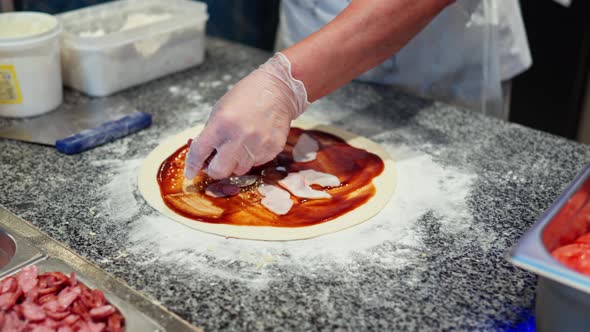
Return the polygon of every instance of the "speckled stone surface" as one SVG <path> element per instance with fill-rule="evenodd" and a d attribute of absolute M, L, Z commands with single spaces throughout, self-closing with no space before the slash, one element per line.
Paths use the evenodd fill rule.
<path fill-rule="evenodd" d="M 334 236 L 288 244 L 260 244 L 200 234 L 159 217 L 136 190 L 135 176 L 143 158 L 165 137 L 205 121 L 212 104 L 240 78 L 267 58 L 270 54 L 217 40 L 210 40 L 204 65 L 120 93 L 136 107 L 153 115 L 154 123 L 149 129 L 79 155 L 65 156 L 48 147 L 0 139 L 0 204 L 132 286 L 194 324 L 208 330 L 436 330 L 511 330 L 528 327 L 533 313 L 535 277 L 510 265 L 505 258 L 508 250 L 590 159 L 590 147 L 442 104 L 414 98 L 385 87 L 352 83 L 315 104 L 309 111 L 309 119 L 332 124 L 384 143 L 400 161 L 399 180 L 412 179 L 411 167 L 404 166 L 404 160 L 419 160 L 414 164 L 426 179 L 436 179 L 432 187 L 401 183 L 391 204 L 403 207 L 404 195 L 413 196 L 420 206 L 404 206 L 405 211 L 414 215 L 388 215 L 386 211 L 377 219 Z M 62 107 L 71 107 L 87 98 L 69 90 Z M 340 235 L 351 237 L 350 248 L 337 243 Z M 297 248 L 314 248 L 319 252 L 298 253 Z M 392 225 L 403 219 L 398 231 Z M 0 127 L 12 121 L 0 120 Z M 440 175 L 425 175 L 430 170 Z"/>

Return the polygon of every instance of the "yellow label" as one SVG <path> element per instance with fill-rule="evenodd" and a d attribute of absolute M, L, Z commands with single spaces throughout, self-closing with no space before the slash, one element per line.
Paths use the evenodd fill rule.
<path fill-rule="evenodd" d="M 22 104 L 22 96 L 15 70 L 13 65 L 0 65 L 0 104 Z"/>

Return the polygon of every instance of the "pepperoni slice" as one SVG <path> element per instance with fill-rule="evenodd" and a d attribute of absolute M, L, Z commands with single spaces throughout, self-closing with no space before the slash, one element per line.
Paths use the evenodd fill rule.
<path fill-rule="evenodd" d="M 57 296 L 53 293 L 49 294 L 48 294 L 40 296 L 38 300 L 37 301 L 38 304 L 43 305 L 48 302 L 53 301 L 57 302 Z"/>
<path fill-rule="evenodd" d="M 78 300 L 73 303 L 71 310 L 71 312 L 76 314 L 80 316 L 84 321 L 88 321 L 91 319 L 89 313 L 88 314 L 89 309 L 84 304 L 81 300 Z"/>
<path fill-rule="evenodd" d="M 99 332 L 124 332 L 124 318 L 117 309 L 108 302 L 101 290 L 91 289 L 82 283 L 78 282 L 74 273 L 68 276 L 60 272 L 47 272 L 39 275 L 36 267 L 30 266 L 13 276 L 0 280 L 0 330 L 4 331 L 71 332 L 78 331 Z"/>
<path fill-rule="evenodd" d="M 22 290 L 19 288 L 13 293 L 8 293 L 0 295 L 0 309 L 6 311 L 13 307 L 16 303 L 19 298 L 22 294 Z"/>
<path fill-rule="evenodd" d="M 97 307 L 99 307 L 105 305 L 107 301 L 105 297 L 103 292 L 97 289 L 96 289 L 92 291 L 92 294 L 94 298 L 94 302 Z"/>
<path fill-rule="evenodd" d="M 69 315 L 69 312 L 65 311 L 61 312 L 45 311 L 45 314 L 49 317 L 56 320 L 62 320 Z"/>
<path fill-rule="evenodd" d="M 51 288 L 47 288 L 39 290 L 38 293 L 41 296 L 45 295 L 50 294 L 50 295 L 58 292 L 59 290 L 59 288 L 57 287 L 49 287 Z"/>
<path fill-rule="evenodd" d="M 57 330 L 57 332 L 74 332 L 72 328 L 70 326 L 66 325 L 64 326 L 60 326 Z"/>
<path fill-rule="evenodd" d="M 49 287 L 53 287 L 58 286 L 63 284 L 70 285 L 70 280 L 67 275 L 66 275 L 61 272 L 47 272 L 40 275 L 39 274 L 40 285 L 42 281 L 45 281 Z"/>
<path fill-rule="evenodd" d="M 15 313 L 14 311 L 7 314 L 5 319 L 5 323 L 3 327 L 3 330 L 10 331 L 21 331 L 23 330 L 25 326 L 25 322 L 21 320 L 18 316 L 16 312 Z"/>
<path fill-rule="evenodd" d="M 78 283 L 75 273 L 75 272 L 72 271 L 70 275 L 70 283 L 72 287 L 75 287 Z"/>
<path fill-rule="evenodd" d="M 38 270 L 35 265 L 31 265 L 26 267 L 21 270 L 17 276 L 17 280 L 19 285 L 25 294 L 36 286 L 38 281 L 37 276 L 38 278 Z"/>
<path fill-rule="evenodd" d="M 45 308 L 44 309 L 51 311 L 58 311 L 61 309 L 58 301 L 57 296 L 55 299 L 49 300 L 41 305 Z"/>
<path fill-rule="evenodd" d="M 76 288 L 71 289 L 73 288 L 66 287 L 68 288 L 65 288 L 59 293 L 58 298 L 58 303 L 61 308 L 65 309 L 69 307 L 80 295 L 80 289 L 76 287 Z"/>
<path fill-rule="evenodd" d="M 91 290 L 83 286 L 80 298 L 86 307 L 91 308 L 92 308 L 96 307 L 95 300 Z"/>
<path fill-rule="evenodd" d="M 25 303 L 23 304 L 22 305 L 22 310 L 23 314 L 27 320 L 32 321 L 39 321 L 45 319 L 46 316 L 44 311 L 42 307 L 36 304 L 32 303 Z"/>
<path fill-rule="evenodd" d="M 123 318 L 120 314 L 116 313 L 109 317 L 107 323 L 109 330 L 113 332 L 117 332 L 122 331 L 122 328 Z"/>
<path fill-rule="evenodd" d="M 63 321 L 64 323 L 71 326 L 79 320 L 80 318 L 78 315 L 74 314 L 69 314 Z"/>
<path fill-rule="evenodd" d="M 17 287 L 17 280 L 13 276 L 9 276 L 3 280 L 2 281 L 0 285 L 0 294 L 4 294 L 10 292 L 15 292 Z"/>
<path fill-rule="evenodd" d="M 100 307 L 92 309 L 89 311 L 91 317 L 98 320 L 104 318 L 105 318 L 115 313 L 115 308 L 111 305 L 105 305 Z"/>

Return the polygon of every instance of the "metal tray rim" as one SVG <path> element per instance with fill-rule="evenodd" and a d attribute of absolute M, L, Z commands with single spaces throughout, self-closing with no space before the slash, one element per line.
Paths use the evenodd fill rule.
<path fill-rule="evenodd" d="M 542 243 L 541 234 L 545 226 L 550 222 L 560 209 L 578 190 L 590 176 L 590 164 L 587 164 L 577 175 L 565 190 L 537 220 L 511 250 L 507 258 L 510 262 L 519 267 L 539 275 L 553 280 L 577 289 L 586 293 L 590 294 L 590 277 L 569 268 L 555 260 Z"/>

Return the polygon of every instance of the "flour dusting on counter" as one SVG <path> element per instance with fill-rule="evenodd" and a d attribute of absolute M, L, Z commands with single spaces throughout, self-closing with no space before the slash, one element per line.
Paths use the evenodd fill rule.
<path fill-rule="evenodd" d="M 177 96 L 182 96 L 186 98 L 187 102 L 191 103 L 192 104 L 196 104 L 200 103 L 203 99 L 202 95 L 200 94 L 198 90 L 193 88 L 193 89 L 185 87 L 174 86 L 170 86 L 172 87 L 169 87 L 169 91 L 172 95 Z"/>
<path fill-rule="evenodd" d="M 270 280 L 281 277 L 267 268 L 274 266 L 285 268 L 291 272 L 304 274 L 325 272 L 333 267 L 344 268 L 361 260 L 366 264 L 375 264 L 397 269 L 405 267 L 421 256 L 428 255 L 428 250 L 421 242 L 420 235 L 413 226 L 428 212 L 462 227 L 448 225 L 448 231 L 457 232 L 468 226 L 471 218 L 466 202 L 475 175 L 436 164 L 429 155 L 398 146 L 394 147 L 385 145 L 396 160 L 398 180 L 395 195 L 382 212 L 369 221 L 337 233 L 306 240 L 286 242 L 267 242 L 226 238 L 197 231 L 184 226 L 154 212 L 133 222 L 127 250 L 145 259 L 144 264 L 150 264 L 156 261 L 181 265 L 191 270 L 221 278 L 227 278 L 245 282 L 252 286 L 266 286 Z M 128 182 L 117 189 L 127 191 L 126 197 L 137 196 L 136 187 Z M 124 172 L 137 172 L 139 164 L 136 169 L 128 169 Z"/>
<path fill-rule="evenodd" d="M 134 196 L 133 190 L 126 189 L 136 187 L 136 171 L 141 165 L 142 159 L 135 159 L 122 162 L 115 160 L 103 160 L 93 162 L 93 165 L 99 167 L 107 169 L 111 174 L 111 181 L 107 185 L 103 187 L 102 195 L 104 200 L 100 210 L 108 214 L 112 219 L 124 221 L 129 220 L 137 214 L 139 210 L 137 199 Z"/>

